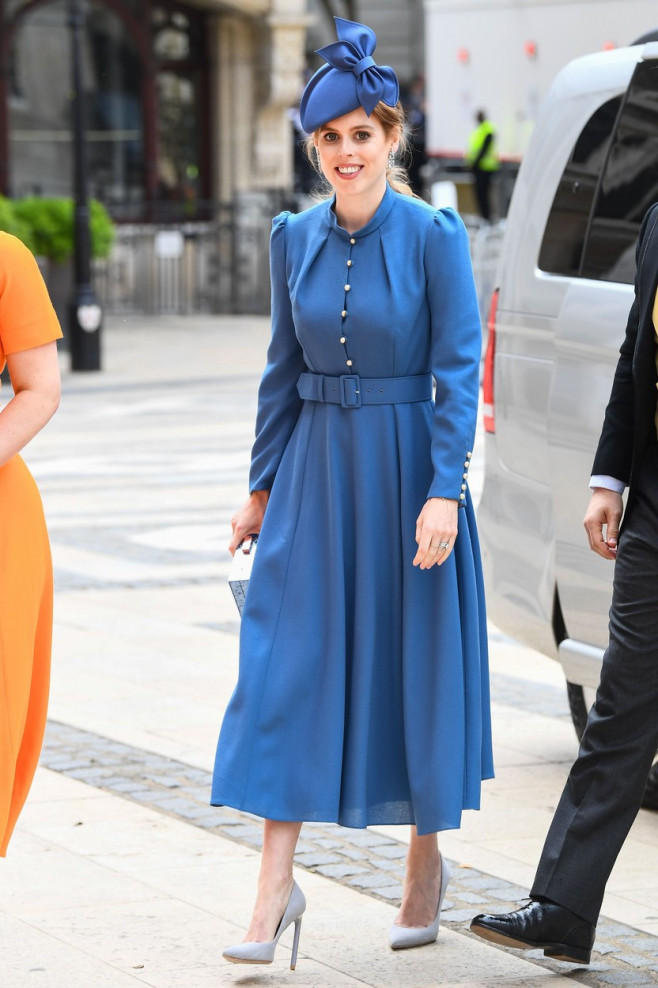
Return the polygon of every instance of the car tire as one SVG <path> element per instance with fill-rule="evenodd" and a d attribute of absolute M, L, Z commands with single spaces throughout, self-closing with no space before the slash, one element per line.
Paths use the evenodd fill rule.
<path fill-rule="evenodd" d="M 585 696 L 584 687 L 567 681 L 567 693 L 570 712 L 575 731 L 579 741 L 582 737 L 588 717 L 589 709 Z M 658 758 L 654 763 L 649 773 L 642 801 L 642 806 L 647 809 L 658 810 Z"/>

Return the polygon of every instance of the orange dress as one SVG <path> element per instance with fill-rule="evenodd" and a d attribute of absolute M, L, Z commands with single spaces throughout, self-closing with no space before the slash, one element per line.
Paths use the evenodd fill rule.
<path fill-rule="evenodd" d="M 0 856 L 4 856 L 19 814 L 25 801 L 36 769 L 45 729 L 49 684 L 52 625 L 53 581 L 49 541 L 40 496 L 34 481 L 22 458 L 16 455 L 0 467 Z M 18 239 L 6 233 L 0 233 L 0 371 L 5 366 L 5 355 L 37 347 L 61 337 L 61 331 L 44 283 L 32 254 Z"/>

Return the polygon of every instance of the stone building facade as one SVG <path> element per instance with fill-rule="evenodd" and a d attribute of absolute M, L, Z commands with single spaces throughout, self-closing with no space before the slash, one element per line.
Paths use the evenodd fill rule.
<path fill-rule="evenodd" d="M 420 60 L 422 25 L 417 16 L 421 0 L 399 5 L 392 0 L 0 0 L 0 194 L 13 198 L 25 196 L 71 196 L 74 190 L 71 89 L 72 11 L 82 12 L 82 57 L 89 195 L 103 202 L 119 226 L 111 259 L 96 265 L 96 286 L 106 309 L 123 312 L 266 311 L 268 304 L 268 240 L 272 214 L 284 207 L 296 208 L 305 189 L 298 178 L 308 167 L 295 151 L 300 135 L 294 132 L 293 119 L 308 68 L 317 66 L 314 49 L 336 38 L 330 12 L 370 22 L 378 35 L 377 60 L 395 65 L 403 81 L 416 74 Z"/>
<path fill-rule="evenodd" d="M 121 220 L 179 214 L 188 219 L 215 201 L 228 202 L 242 190 L 290 189 L 292 162 L 289 108 L 297 100 L 305 62 L 307 0 L 82 0 L 84 95 L 87 110 L 90 189 Z M 71 194 L 70 51 L 70 0 L 0 0 L 0 192 L 9 196 Z"/>

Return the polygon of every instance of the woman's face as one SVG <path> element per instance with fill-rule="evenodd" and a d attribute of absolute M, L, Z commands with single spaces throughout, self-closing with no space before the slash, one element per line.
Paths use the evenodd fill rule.
<path fill-rule="evenodd" d="M 397 148 L 398 138 L 394 131 L 388 135 L 380 122 L 374 115 L 368 116 L 363 108 L 359 108 L 322 126 L 317 133 L 316 140 L 322 172 L 339 196 L 359 196 L 377 190 L 381 192 L 386 179 L 389 154 Z"/>

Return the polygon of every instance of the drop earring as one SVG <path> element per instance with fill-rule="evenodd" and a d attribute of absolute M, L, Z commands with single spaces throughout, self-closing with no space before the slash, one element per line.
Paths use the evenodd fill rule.
<path fill-rule="evenodd" d="M 390 169 L 394 168 L 395 164 L 395 155 L 393 150 L 392 149 L 389 153 L 388 160 L 388 168 Z"/>

